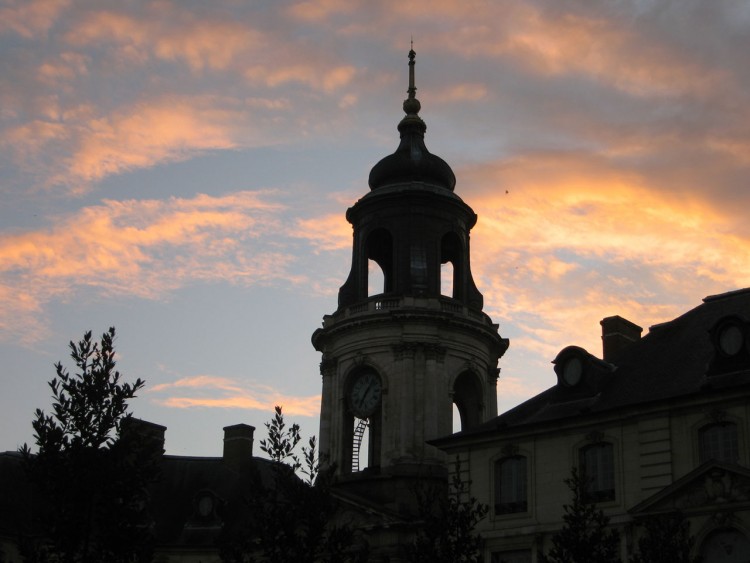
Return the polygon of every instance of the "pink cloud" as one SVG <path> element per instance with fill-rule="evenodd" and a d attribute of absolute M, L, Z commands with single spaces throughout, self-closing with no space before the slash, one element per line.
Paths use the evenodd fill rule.
<path fill-rule="evenodd" d="M 104 201 L 102 205 L 83 208 L 77 213 L 59 220 L 49 229 L 0 235 L 0 302 L 5 304 L 0 315 L 0 338 L 16 338 L 20 334 L 33 335 L 38 329 L 45 305 L 52 299 L 68 299 L 84 288 L 100 295 L 132 295 L 149 299 L 156 299 L 188 283 L 200 282 L 220 282 L 248 286 L 282 281 L 286 284 L 304 283 L 301 276 L 290 274 L 288 269 L 295 259 L 281 250 L 273 250 L 263 245 L 248 244 L 251 240 L 275 235 L 280 228 L 279 217 L 283 207 L 273 201 L 271 192 L 238 192 L 222 196 L 199 195 L 191 199 Z"/>
<path fill-rule="evenodd" d="M 182 409 L 197 408 L 242 409 L 259 410 L 265 412 L 272 412 L 275 405 L 282 405 L 285 413 L 294 416 L 318 416 L 320 406 L 320 395 L 298 396 L 285 394 L 266 385 L 244 384 L 228 378 L 203 375 L 183 378 L 174 382 L 161 384 L 151 387 L 149 392 L 155 394 L 166 393 L 171 396 L 152 399 L 157 403 L 165 407 Z M 175 396 L 174 391 L 188 388 L 195 396 Z"/>
<path fill-rule="evenodd" d="M 31 38 L 44 34 L 49 30 L 60 15 L 70 4 L 70 0 L 51 0 L 39 1 L 17 0 L 7 0 L 0 9 L 0 33 L 11 31 L 25 38 Z"/>

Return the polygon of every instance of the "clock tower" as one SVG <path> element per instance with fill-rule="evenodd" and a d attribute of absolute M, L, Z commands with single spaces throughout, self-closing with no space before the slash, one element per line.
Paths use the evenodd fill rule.
<path fill-rule="evenodd" d="M 465 430 L 497 416 L 497 364 L 509 343 L 498 335 L 498 328 L 483 311 L 483 297 L 475 285 L 470 268 L 470 231 L 478 217 L 454 191 L 456 180 L 450 165 L 428 151 L 424 143 L 425 123 L 421 118 L 414 79 L 414 50 L 409 51 L 409 95 L 402 105 L 405 115 L 398 125 L 401 141 L 396 151 L 376 164 L 369 174 L 369 192 L 347 210 L 346 217 L 353 227 L 352 268 L 338 295 L 338 308 L 311 337 L 314 347 L 321 352 L 322 395 L 320 437 L 320 452 L 323 463 L 335 465 L 337 487 L 399 514 L 412 511 L 415 482 L 433 479 L 445 482 L 448 459 L 427 441 L 458 431 L 453 428 L 454 403 Z M 372 289 L 377 277 L 382 286 Z"/>

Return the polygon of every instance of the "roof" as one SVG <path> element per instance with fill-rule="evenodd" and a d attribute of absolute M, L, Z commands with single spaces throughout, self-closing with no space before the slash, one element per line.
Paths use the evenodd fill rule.
<path fill-rule="evenodd" d="M 567 421 L 576 417 L 606 413 L 651 403 L 671 401 L 677 398 L 706 394 L 723 389 L 750 385 L 750 366 L 746 361 L 742 368 L 711 374 L 711 367 L 717 353 L 710 334 L 720 321 L 729 317 L 750 321 L 750 288 L 704 298 L 702 304 L 673 320 L 652 327 L 647 335 L 628 346 L 609 364 L 591 356 L 591 363 L 596 373 L 595 385 L 584 390 L 568 388 L 561 384 L 557 384 L 510 410 L 475 428 L 433 441 L 435 445 L 443 446 L 466 437 L 514 429 L 523 430 L 536 425 Z"/>
<path fill-rule="evenodd" d="M 153 532 L 156 545 L 172 547 L 213 547 L 224 522 L 252 509 L 247 501 L 253 497 L 259 485 L 272 486 L 275 479 L 272 461 L 256 457 L 251 462 L 241 467 L 232 467 L 220 457 L 193 457 L 164 455 L 161 460 L 159 477 L 149 488 L 151 514 L 154 522 Z M 0 452 L 0 536 L 16 538 L 19 532 L 29 533 L 32 523 L 32 515 L 36 505 L 33 488 L 30 484 L 22 464 L 24 458 L 17 452 Z"/>

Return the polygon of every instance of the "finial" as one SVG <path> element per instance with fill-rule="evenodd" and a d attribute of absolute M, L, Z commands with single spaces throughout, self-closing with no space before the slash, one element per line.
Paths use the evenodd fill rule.
<path fill-rule="evenodd" d="M 413 49 L 413 37 L 411 40 L 411 47 L 408 55 L 409 61 L 409 78 L 408 99 L 404 101 L 403 108 L 406 114 L 418 114 L 422 106 L 416 97 L 415 74 L 415 57 L 416 53 Z"/>

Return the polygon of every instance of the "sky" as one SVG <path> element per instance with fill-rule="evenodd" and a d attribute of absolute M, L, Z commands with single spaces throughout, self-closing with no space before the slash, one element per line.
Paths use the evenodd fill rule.
<path fill-rule="evenodd" d="M 351 262 L 351 229 L 344 212 L 366 193 L 370 167 L 398 147 L 398 126 L 408 83 L 408 50 L 414 40 L 417 91 L 429 149 L 450 163 L 457 177 L 456 192 L 480 217 L 472 232 L 472 270 L 489 314 L 511 346 L 499 363 L 498 406 L 500 413 L 556 383 L 551 361 L 567 345 L 578 345 L 601 357 L 601 318 L 618 314 L 647 329 L 696 307 L 705 296 L 750 286 L 750 14 L 750 4 L 740 0 L 405 1 L 401 0 L 213 1 L 0 0 L 0 452 L 33 442 L 33 410 L 50 410 L 55 361 L 72 368 L 67 342 L 116 326 L 118 367 L 126 382 L 142 377 L 147 385 L 131 403 L 133 415 L 167 426 L 166 452 L 181 455 L 221 455 L 224 425 L 252 423 L 260 439 L 277 403 L 306 436 L 318 433 L 320 357 L 309 341 L 325 314 L 333 313 Z"/>

